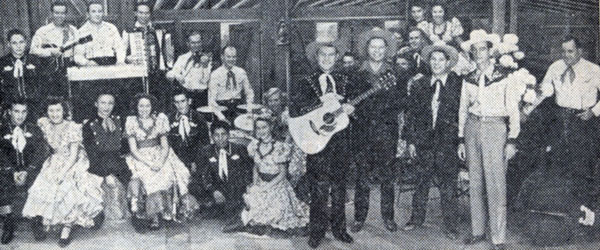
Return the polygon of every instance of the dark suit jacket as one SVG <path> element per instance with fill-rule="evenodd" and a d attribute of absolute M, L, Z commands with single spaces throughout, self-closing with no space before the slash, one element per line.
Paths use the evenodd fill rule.
<path fill-rule="evenodd" d="M 169 120 L 171 125 L 171 129 L 168 137 L 169 143 L 175 153 L 186 165 L 195 161 L 195 151 L 210 143 L 207 123 L 203 115 L 195 110 L 190 110 L 187 115 L 190 123 L 190 133 L 187 138 L 183 139 L 179 133 L 179 129 L 178 125 L 180 116 L 177 112 L 174 112 L 169 115 Z"/>
<path fill-rule="evenodd" d="M 412 49 L 408 51 L 399 55 L 400 57 L 404 58 L 409 62 L 410 66 L 409 72 L 411 77 L 419 73 L 424 74 L 422 75 L 427 75 L 431 74 L 430 69 L 428 63 L 422 57 L 419 63 L 415 58 L 415 54 L 421 52 Z"/>
<path fill-rule="evenodd" d="M 41 97 L 40 93 L 41 91 L 40 82 L 45 78 L 42 75 L 43 70 L 41 68 L 40 60 L 36 55 L 26 54 L 22 59 L 24 63 L 23 70 L 24 70 L 23 75 L 25 83 L 25 97 L 31 99 L 35 100 Z M 15 59 L 12 54 L 8 54 L 0 58 L 0 67 L 1 89 L 2 102 L 7 103 L 12 99 L 20 96 L 18 88 L 17 80 L 14 76 L 13 73 Z"/>
<path fill-rule="evenodd" d="M 248 156 L 246 148 L 242 146 L 234 144 L 230 144 L 230 150 L 228 150 L 228 177 L 224 180 L 220 178 L 218 165 L 219 155 L 219 150 L 215 144 L 210 144 L 201 148 L 196 156 L 196 163 L 199 169 L 200 176 L 197 175 L 193 178 L 201 178 L 201 181 L 195 183 L 202 183 L 205 189 L 211 193 L 216 190 L 221 191 L 228 200 L 241 200 L 246 188 L 252 181 L 253 162 Z"/>
<path fill-rule="evenodd" d="M 432 114 L 431 103 L 435 90 L 435 85 L 431 86 L 431 74 L 416 80 L 409 97 L 409 108 L 407 114 L 405 132 L 403 133 L 408 144 L 414 144 L 417 148 L 426 149 L 437 148 L 437 146 L 450 146 L 454 149 L 458 142 L 458 114 L 462 82 L 462 78 L 452 72 L 448 74 L 447 82 L 441 89 L 439 106 L 435 129 L 432 128 Z"/>
<path fill-rule="evenodd" d="M 12 139 L 7 136 L 12 134 L 14 127 L 8 122 L 0 126 L 0 206 L 11 204 L 11 197 L 15 196 L 16 192 L 27 191 L 28 187 L 31 185 L 50 151 L 41 131 L 35 124 L 24 124 L 22 128 L 26 134 L 26 144 L 22 154 L 18 154 L 16 149 L 12 146 Z M 14 172 L 27 171 L 28 173 L 26 184 L 23 188 L 15 189 L 15 185 L 13 177 Z"/>

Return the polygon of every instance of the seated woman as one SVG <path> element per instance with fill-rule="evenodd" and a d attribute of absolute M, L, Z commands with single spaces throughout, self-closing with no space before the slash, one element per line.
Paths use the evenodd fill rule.
<path fill-rule="evenodd" d="M 65 120 L 67 109 L 64 102 L 60 99 L 49 99 L 45 109 L 47 115 L 38 120 L 38 124 L 53 152 L 51 156 L 46 159 L 39 174 L 28 192 L 28 197 L 22 212 L 24 217 L 31 218 L 46 226 L 46 232 L 53 226 L 63 226 L 59 242 L 62 248 L 71 242 L 71 231 L 73 226 L 92 227 L 95 223 L 94 219 L 102 210 L 102 191 L 100 187 L 103 179 L 87 172 L 89 166 L 89 162 L 82 145 L 82 126 L 70 120 Z"/>
<path fill-rule="evenodd" d="M 131 151 L 126 157 L 126 162 L 132 173 L 130 185 L 131 199 L 131 210 L 135 217 L 141 216 L 138 204 L 142 194 L 140 190 L 144 191 L 146 196 L 145 205 L 145 214 L 151 219 L 150 230 L 156 230 L 160 228 L 160 214 L 164 220 L 173 220 L 178 215 L 189 216 L 197 206 L 194 199 L 188 193 L 188 186 L 190 178 L 190 173 L 182 161 L 178 159 L 168 144 L 167 137 L 170 127 L 166 114 L 154 112 L 155 97 L 145 94 L 137 94 L 132 103 L 132 107 L 136 115 L 127 117 L 125 124 L 125 131 Z"/>
<path fill-rule="evenodd" d="M 436 4 L 432 6 L 431 11 L 432 22 L 428 23 L 424 30 L 431 42 L 434 44 L 444 43 L 454 47 L 460 50 L 460 45 L 463 41 L 462 37 L 464 30 L 460 21 L 455 17 L 448 17 L 445 6 L 441 4 Z M 461 53 L 459 56 L 459 61 L 453 69 L 458 75 L 463 75 L 475 70 L 475 65 L 470 63 L 467 55 Z"/>
<path fill-rule="evenodd" d="M 281 141 L 277 141 L 273 138 L 271 118 L 260 117 L 255 120 L 255 136 L 258 140 L 253 140 L 248 147 L 249 156 L 253 157 L 255 164 L 253 182 L 244 194 L 245 208 L 241 214 L 241 219 L 244 225 L 249 226 L 265 226 L 284 231 L 299 229 L 306 227 L 309 221 L 309 208 L 305 203 L 297 199 L 293 189 L 287 178 L 287 165 L 290 159 L 291 151 L 290 145 Z"/>

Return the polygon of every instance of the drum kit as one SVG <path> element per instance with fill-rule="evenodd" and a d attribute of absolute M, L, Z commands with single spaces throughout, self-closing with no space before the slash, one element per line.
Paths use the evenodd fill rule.
<path fill-rule="evenodd" d="M 255 117 L 263 112 L 265 107 L 260 104 L 243 104 L 236 106 L 240 110 L 245 110 L 249 112 L 242 114 L 237 116 L 234 120 L 232 125 L 236 128 L 231 131 L 230 142 L 238 144 L 247 145 L 252 137 L 254 122 Z M 217 119 L 217 113 L 219 113 L 227 110 L 227 107 L 221 106 L 204 106 L 198 108 L 197 111 L 203 113 L 207 114 L 211 114 L 208 122 L 211 123 Z M 231 124 L 228 120 L 227 122 Z"/>

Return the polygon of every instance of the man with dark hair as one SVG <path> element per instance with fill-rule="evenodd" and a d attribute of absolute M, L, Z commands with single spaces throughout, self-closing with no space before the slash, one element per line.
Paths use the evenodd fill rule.
<path fill-rule="evenodd" d="M 52 3 L 51 8 L 52 13 L 51 18 L 52 22 L 39 28 L 32 37 L 30 53 L 39 56 L 47 67 L 46 68 L 49 78 L 47 82 L 47 88 L 44 88 L 44 95 L 62 96 L 66 96 L 67 90 L 64 85 L 67 81 L 66 74 L 66 68 L 73 62 L 73 49 L 62 51 L 62 47 L 76 38 L 77 29 L 73 26 L 65 22 L 67 15 L 67 2 L 60 0 Z"/>
<path fill-rule="evenodd" d="M 399 132 L 399 115 L 403 111 L 406 94 L 405 87 L 396 85 L 395 81 L 393 86 L 372 96 L 358 105 L 355 115 L 356 119 L 352 128 L 352 144 L 355 148 L 357 168 L 354 223 L 351 228 L 352 232 L 359 232 L 363 227 L 368 214 L 370 199 L 370 185 L 373 178 L 380 183 L 381 196 L 380 205 L 381 215 L 386 229 L 393 232 L 397 230 L 397 225 L 394 219 L 394 206 L 395 194 L 394 187 L 396 172 L 395 166 Z M 359 51 L 366 59 L 358 70 L 359 81 L 365 85 L 361 87 L 364 92 L 379 85 L 382 78 L 389 74 L 396 76 L 395 68 L 385 60 L 391 58 L 396 54 L 396 40 L 392 33 L 379 28 L 375 28 L 362 34 L 358 41 Z"/>
<path fill-rule="evenodd" d="M 458 239 L 459 234 L 457 230 L 457 204 L 456 193 L 458 172 L 458 159 L 456 154 L 458 139 L 458 131 L 457 126 L 453 125 L 458 123 L 458 115 L 460 94 L 462 85 L 462 79 L 450 70 L 458 62 L 458 51 L 449 45 L 432 45 L 424 48 L 423 57 L 431 67 L 431 75 L 424 76 L 415 81 L 408 100 L 407 122 L 404 133 L 408 146 L 409 156 L 420 164 L 413 165 L 417 177 L 417 186 L 412 199 L 412 214 L 410 220 L 402 230 L 412 230 L 423 225 L 425 220 L 429 190 L 434 176 L 438 181 L 438 187 L 440 192 L 443 221 L 442 231 L 450 239 L 454 240 Z"/>
<path fill-rule="evenodd" d="M 408 61 L 410 66 L 408 71 L 411 77 L 417 74 L 425 75 L 429 74 L 429 67 L 426 61 L 421 58 L 421 52 L 424 47 L 429 43 L 427 38 L 425 34 L 421 29 L 412 27 L 408 33 L 408 38 L 409 46 L 401 48 L 398 52 L 398 57 L 403 58 Z"/>
<path fill-rule="evenodd" d="M 345 207 L 346 189 L 345 180 L 350 158 L 347 136 L 348 131 L 341 131 L 332 137 L 328 144 L 321 152 L 307 156 L 306 162 L 307 166 L 307 177 L 310 182 L 310 216 L 308 245 L 313 248 L 318 247 L 324 237 L 329 225 L 335 238 L 343 242 L 352 243 L 353 239 L 346 231 Z M 312 73 L 301 79 L 290 93 L 291 98 L 290 105 L 290 118 L 299 117 L 310 112 L 322 104 L 321 97 L 335 95 L 343 101 L 355 96 L 354 85 L 350 81 L 347 75 L 333 71 L 335 63 L 344 52 L 346 47 L 338 41 L 326 41 L 318 37 L 317 40 L 307 45 L 306 54 L 310 61 L 317 64 L 318 68 Z M 354 113 L 354 106 L 344 103 L 342 107 L 345 113 L 350 114 Z M 330 196 L 331 198 L 331 212 L 327 214 L 326 207 Z"/>
<path fill-rule="evenodd" d="M 598 200 L 593 195 L 595 189 L 594 182 L 594 169 L 597 163 L 598 141 L 598 117 L 600 113 L 600 103 L 598 99 L 598 94 L 600 90 L 600 66 L 583 58 L 583 49 L 578 39 L 572 36 L 568 36 L 563 39 L 561 45 L 563 58 L 555 62 L 550 66 L 540 86 L 542 94 L 531 106 L 526 108 L 523 113 L 528 114 L 546 98 L 554 95 L 556 103 L 559 107 L 559 116 L 560 137 L 552 142 L 551 148 L 553 153 L 552 164 L 561 169 L 566 169 L 576 185 L 575 194 L 579 199 L 587 204 L 594 204 Z"/>
<path fill-rule="evenodd" d="M 222 62 L 223 64 L 212 72 L 210 78 L 208 92 L 208 104 L 212 106 L 218 106 L 216 105 L 226 106 L 228 109 L 225 113 L 226 118 L 231 122 L 233 121 L 238 110 L 237 106 L 241 104 L 245 101 L 246 104 L 252 104 L 254 101 L 254 92 L 245 70 L 240 67 L 236 66 L 237 58 L 237 49 L 229 44 L 223 48 L 221 56 Z M 245 96 L 245 100 L 241 101 L 243 96 Z"/>
<path fill-rule="evenodd" d="M 194 174 L 197 170 L 197 166 L 195 162 L 195 152 L 198 148 L 202 148 L 210 143 L 208 127 L 204 115 L 191 108 L 192 101 L 183 90 L 181 90 L 174 93 L 171 98 L 171 100 L 176 110 L 169 115 L 169 120 L 171 124 L 171 129 L 168 137 L 170 145 L 180 160 L 186 164 L 192 174 Z"/>
<path fill-rule="evenodd" d="M 165 73 L 169 68 L 173 67 L 173 56 L 174 51 L 170 33 L 164 29 L 159 29 L 153 26 L 152 19 L 152 7 L 149 1 L 138 1 L 135 6 L 136 21 L 134 25 L 123 30 L 122 36 L 124 47 L 127 55 L 125 61 L 130 64 L 146 66 L 149 76 L 147 79 L 149 86 L 147 86 L 150 93 L 158 98 L 162 106 L 168 105 L 170 96 L 171 86 L 165 79 Z"/>
<path fill-rule="evenodd" d="M 105 6 L 101 1 L 93 0 L 88 3 L 88 20 L 81 26 L 77 32 L 79 37 L 92 35 L 93 40 L 89 43 L 77 45 L 75 48 L 74 57 L 75 63 L 81 66 L 91 66 L 121 64 L 125 63 L 125 50 L 120 36 L 116 26 L 103 20 L 105 14 L 104 11 Z"/>
<path fill-rule="evenodd" d="M 422 29 L 428 25 L 427 21 L 426 10 L 427 6 L 421 1 L 413 1 L 410 8 L 411 14 L 412 19 L 410 21 L 411 27 L 416 27 Z"/>
<path fill-rule="evenodd" d="M 199 186 L 191 187 L 190 192 L 201 200 L 206 200 L 206 195 L 211 203 L 215 205 L 215 210 L 220 214 L 219 218 L 227 220 L 227 224 L 224 229 L 226 232 L 231 225 L 238 224 L 239 219 L 238 217 L 244 205 L 243 196 L 246 188 L 252 181 L 252 175 L 253 165 L 245 147 L 235 144 L 229 143 L 229 125 L 222 121 L 214 121 L 210 127 L 213 143 L 199 148 L 196 154 L 195 162 L 199 169 L 192 177 L 194 179 L 192 185 L 203 185 Z"/>
<path fill-rule="evenodd" d="M 192 101 L 191 105 L 194 109 L 208 104 L 208 88 L 212 67 L 212 54 L 203 52 L 202 47 L 202 37 L 200 33 L 196 32 L 189 33 L 187 44 L 190 51 L 179 56 L 174 64 L 173 69 L 167 72 L 167 79 L 176 80 L 185 90 L 188 96 Z"/>
<path fill-rule="evenodd" d="M 40 169 L 49 151 L 41 131 L 35 124 L 26 122 L 28 114 L 28 104 L 24 98 L 18 98 L 12 100 L 9 106 L 8 120 L 4 121 L 0 127 L 0 165 L 2 166 L 0 170 L 0 214 L 4 215 L 3 232 L 0 242 L 7 245 L 12 239 L 16 228 L 17 219 L 21 213 L 22 207 L 26 199 L 28 190 Z M 32 224 L 34 233 L 36 239 L 40 239 L 42 234 L 41 221 L 37 221 Z"/>
<path fill-rule="evenodd" d="M 20 29 L 13 29 L 8 32 L 6 39 L 10 52 L 6 55 L 0 58 L 0 77 L 1 81 L 0 90 L 2 102 L 6 104 L 17 98 L 25 98 L 33 100 L 39 100 L 40 96 L 40 80 L 44 78 L 41 74 L 39 57 L 27 53 L 27 44 L 26 35 Z M 29 107 L 29 119 L 32 120 L 37 117 L 37 108 L 33 107 Z"/>
<path fill-rule="evenodd" d="M 109 196 L 110 200 L 116 201 L 117 204 L 106 202 L 105 206 L 114 206 L 118 209 L 110 209 L 117 212 L 107 215 L 111 218 L 123 218 L 125 213 L 122 209 L 125 205 L 121 204 L 119 199 L 125 197 L 123 193 L 129 182 L 131 173 L 123 157 L 127 149 L 123 140 L 124 127 L 123 129 L 124 120 L 119 116 L 113 114 L 115 103 L 115 99 L 114 95 L 107 92 L 99 94 L 94 104 L 97 109 L 96 114 L 90 119 L 84 122 L 82 129 L 83 142 L 90 164 L 88 171 L 92 174 L 102 177 L 107 185 L 111 190 L 110 194 L 117 194 Z M 104 214 L 100 214 L 95 221 L 95 228 L 99 228 L 103 220 Z M 110 210 L 105 207 L 105 211 Z"/>

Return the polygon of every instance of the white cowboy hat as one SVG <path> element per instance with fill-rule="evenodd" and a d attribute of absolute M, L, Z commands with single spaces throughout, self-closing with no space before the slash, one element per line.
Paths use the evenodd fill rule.
<path fill-rule="evenodd" d="M 492 49 L 496 47 L 496 45 L 500 43 L 500 36 L 496 34 L 492 33 L 488 33 L 484 30 L 480 29 L 478 30 L 474 30 L 470 33 L 469 40 L 465 41 L 461 44 L 461 47 L 464 51 L 469 52 L 471 48 L 472 45 L 477 43 L 484 42 L 488 42 L 492 43 Z"/>

